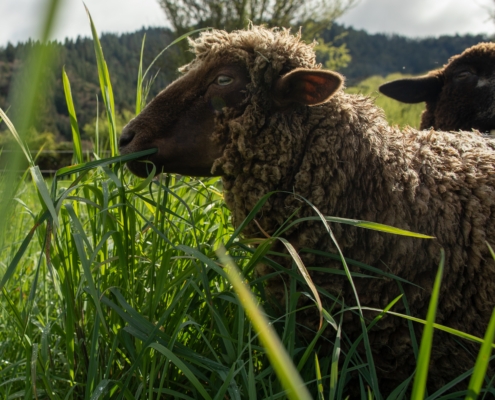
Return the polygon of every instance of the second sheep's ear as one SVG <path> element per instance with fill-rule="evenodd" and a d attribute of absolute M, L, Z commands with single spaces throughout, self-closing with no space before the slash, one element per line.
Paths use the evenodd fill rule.
<path fill-rule="evenodd" d="M 337 90 L 342 86 L 343 78 L 340 74 L 331 71 L 304 69 L 293 70 L 277 80 L 274 86 L 273 97 L 278 106 L 286 106 L 293 102 L 311 106 L 321 104 L 328 101 Z"/>
<path fill-rule="evenodd" d="M 425 75 L 415 78 L 409 78 L 392 81 L 384 84 L 379 87 L 380 92 L 385 95 L 401 102 L 410 104 L 433 100 L 438 96 L 443 86 L 442 80 L 439 76 L 431 75 Z"/>

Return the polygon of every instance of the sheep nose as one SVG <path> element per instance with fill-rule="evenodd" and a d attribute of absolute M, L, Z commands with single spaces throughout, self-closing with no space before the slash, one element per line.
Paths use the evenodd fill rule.
<path fill-rule="evenodd" d="M 123 149 L 125 147 L 132 141 L 135 136 L 135 132 L 134 130 L 130 128 L 129 124 L 124 127 L 124 128 L 120 137 L 119 142 L 119 149 Z"/>

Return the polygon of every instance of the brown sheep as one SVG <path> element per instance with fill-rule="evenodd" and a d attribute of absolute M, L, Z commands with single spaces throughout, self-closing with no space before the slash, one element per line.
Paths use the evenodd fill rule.
<path fill-rule="evenodd" d="M 259 26 L 230 33 L 218 30 L 203 33 L 191 45 L 197 57 L 182 69 L 183 75 L 164 90 L 123 130 L 119 150 L 124 154 L 155 147 L 159 152 L 149 158 L 161 171 L 202 176 L 222 176 L 226 203 L 232 212 L 234 225 L 238 226 L 262 196 L 274 190 L 291 192 L 307 199 L 325 215 L 372 221 L 435 236 L 437 240 L 423 240 L 382 233 L 339 224 L 331 227 L 345 256 L 392 273 L 413 283 L 403 287 L 413 316 L 425 318 L 441 249 L 445 248 L 445 270 L 436 322 L 482 337 L 495 302 L 495 264 L 484 241 L 495 244 L 495 151 L 488 145 L 489 141 L 476 132 L 450 133 L 434 131 L 401 130 L 388 126 L 380 109 L 367 97 L 345 94 L 341 88 L 342 78 L 339 74 L 324 70 L 316 63 L 313 48 L 285 30 L 269 30 Z M 401 318 L 388 316 L 375 326 L 369 334 L 382 393 L 389 393 L 414 372 L 415 362 L 407 322 Z M 471 342 L 458 343 L 458 338 L 436 330 L 428 383 L 430 391 L 440 387 L 472 366 L 479 348 Z M 261 237 L 262 231 L 272 234 L 295 210 L 297 217 L 315 216 L 315 211 L 297 196 L 279 193 L 270 197 L 257 217 L 258 224 L 250 224 L 243 233 L 247 237 Z M 396 280 L 381 277 L 377 279 L 354 278 L 361 303 L 365 307 L 383 308 L 400 293 Z M 321 222 L 307 220 L 284 234 L 296 249 L 311 248 L 335 253 L 335 247 Z M 312 281 L 348 306 L 356 304 L 348 279 L 341 275 L 312 271 Z M 340 262 L 305 252 L 302 256 L 306 266 L 342 269 Z M 342 328 L 352 340 L 361 333 L 359 318 L 347 311 Z M 313 309 L 297 315 L 300 325 L 317 331 L 319 322 L 318 313 Z M 284 301 L 284 278 L 271 278 L 266 289 L 272 297 Z M 134 174 L 146 177 L 148 164 L 134 161 L 127 165 Z M 273 272 L 267 266 L 259 265 L 256 270 L 261 276 Z M 405 306 L 400 302 L 393 310 L 405 313 Z M 422 330 L 419 324 L 414 327 L 419 336 Z"/>
<path fill-rule="evenodd" d="M 420 129 L 426 129 L 433 128 L 439 130 L 452 131 L 476 129 L 486 134 L 495 129 L 495 43 L 481 43 L 467 49 L 459 55 L 453 56 L 446 65 L 423 76 L 412 78 L 401 79 L 386 83 L 380 86 L 379 91 L 389 97 L 405 103 L 415 103 L 426 102 L 426 108 L 422 115 Z"/>

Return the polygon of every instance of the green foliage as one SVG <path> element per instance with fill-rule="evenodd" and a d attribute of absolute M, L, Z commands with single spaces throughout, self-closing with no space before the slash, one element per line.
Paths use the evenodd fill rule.
<path fill-rule="evenodd" d="M 83 163 L 82 149 L 81 136 L 79 130 L 79 126 L 77 120 L 77 116 L 75 111 L 71 89 L 70 82 L 64 67 L 62 71 L 62 78 L 65 96 L 71 123 L 71 126 L 74 151 L 74 159 L 75 163 Z"/>
<path fill-rule="evenodd" d="M 38 133 L 35 128 L 31 127 L 26 134 L 24 139 L 27 147 L 30 151 L 33 158 L 42 171 L 55 171 L 63 167 L 71 164 L 73 145 L 69 142 L 60 142 L 53 133 L 49 132 Z M 19 146 L 8 131 L 0 132 L 0 169 L 10 169 L 9 160 L 11 155 L 16 154 L 20 154 Z M 27 168 L 29 164 L 27 160 L 21 159 L 16 171 L 21 172 Z"/>
<path fill-rule="evenodd" d="M 330 43 L 326 42 L 322 39 L 318 39 L 318 43 L 315 47 L 316 52 L 318 61 L 322 63 L 325 68 L 331 70 L 339 70 L 343 68 L 348 65 L 351 60 L 348 48 L 344 43 L 339 46 L 335 46 Z"/>
<path fill-rule="evenodd" d="M 303 39 L 310 43 L 316 39 L 319 43 L 319 53 L 328 67 L 333 68 L 342 68 L 351 60 L 345 44 L 335 47 L 332 41 L 324 39 L 321 33 L 330 27 L 335 20 L 356 3 L 356 0 L 253 0 L 249 2 L 241 0 L 158 0 L 169 20 L 177 37 L 193 29 L 209 27 L 223 29 L 229 31 L 245 28 L 251 23 L 258 25 L 262 24 L 271 27 L 279 27 L 301 29 Z M 192 55 L 186 52 L 187 45 L 184 41 L 181 45 L 182 51 L 176 59 L 177 64 L 181 65 L 191 60 Z"/>
<path fill-rule="evenodd" d="M 251 22 L 257 25 L 263 24 L 273 27 L 281 27 L 302 26 L 313 37 L 324 29 L 328 28 L 335 19 L 341 16 L 344 12 L 355 4 L 357 0 L 313 0 L 309 1 L 303 0 L 253 0 L 249 2 L 241 0 L 218 0 L 212 1 L 202 0 L 198 1 L 192 0 L 158 0 L 166 14 L 176 34 L 180 35 L 195 28 L 213 27 L 230 31 L 244 28 Z"/>
<path fill-rule="evenodd" d="M 335 71 L 342 70 L 351 62 L 352 58 L 347 43 L 343 40 L 345 33 L 340 36 L 329 39 L 325 34 L 332 25 L 334 19 L 343 14 L 345 10 L 351 7 L 354 2 L 350 1 L 345 7 L 338 2 L 326 15 L 318 18 L 314 16 L 302 23 L 299 22 L 302 36 L 307 42 L 316 41 L 315 51 L 318 62 L 323 64 L 324 68 Z M 320 9 L 316 6 L 316 10 Z"/>
<path fill-rule="evenodd" d="M 259 339 L 266 351 L 269 359 L 277 375 L 288 392 L 287 397 L 294 400 L 310 400 L 311 398 L 305 384 L 301 379 L 291 359 L 288 355 L 275 330 L 270 324 L 258 302 L 248 285 L 243 280 L 244 278 L 232 259 L 225 254 L 225 250 L 223 247 L 216 251 L 221 261 L 225 266 L 225 270 L 232 285 L 241 303 L 254 327 L 259 335 Z"/>
<path fill-rule="evenodd" d="M 389 75 L 384 78 L 380 76 L 374 76 L 366 79 L 355 86 L 347 88 L 345 92 L 352 94 L 361 94 L 373 97 L 377 106 L 381 107 L 385 112 L 386 118 L 390 125 L 399 125 L 400 127 L 409 126 L 419 129 L 421 114 L 425 107 L 425 103 L 411 104 L 406 104 L 390 98 L 378 92 L 378 87 L 383 83 L 410 76 L 399 73 L 395 73 Z"/>
<path fill-rule="evenodd" d="M 50 132 L 39 133 L 35 128 L 31 127 L 26 134 L 25 141 L 27 145 L 30 149 L 35 149 L 54 150 L 56 147 L 56 139 L 54 134 Z M 17 149 L 17 143 L 14 139 L 9 131 L 0 132 L 0 148 L 10 150 Z"/>
<path fill-rule="evenodd" d="M 109 74 L 107 63 L 103 54 L 100 41 L 90 14 L 87 8 L 86 9 L 89 18 L 92 32 L 97 64 L 101 93 L 108 121 L 108 131 L 109 145 L 111 156 L 116 156 L 118 152 L 118 145 L 117 132 L 115 122 L 115 101 L 113 93 L 113 89 Z"/>

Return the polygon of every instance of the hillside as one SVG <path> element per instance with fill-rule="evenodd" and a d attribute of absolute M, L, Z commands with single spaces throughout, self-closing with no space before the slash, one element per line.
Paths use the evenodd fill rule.
<path fill-rule="evenodd" d="M 102 107 L 93 41 L 88 38 L 79 38 L 75 40 L 67 40 L 63 43 L 50 43 L 54 54 L 51 67 L 44 74 L 44 79 L 48 83 L 44 98 L 39 100 L 44 108 L 35 122 L 35 129 L 39 132 L 49 131 L 67 140 L 71 137 L 70 125 L 62 83 L 62 69 L 64 65 L 70 80 L 74 101 L 80 127 L 93 122 L 96 116 L 98 99 L 100 112 Z M 122 35 L 102 34 L 101 41 L 114 89 L 116 110 L 134 110 L 138 68 L 143 37 L 146 35 L 146 40 L 143 63 L 146 68 L 160 52 L 173 38 L 170 31 L 159 28 L 153 28 Z M 30 47 L 40 45 L 34 41 L 13 46 L 9 44 L 6 48 L 0 50 L 0 107 L 6 110 L 9 106 L 12 94 L 19 93 L 16 89 L 17 83 L 12 78 L 25 62 L 27 53 Z M 173 66 L 174 49 L 171 49 L 155 63 L 147 78 L 157 77 L 149 95 L 154 96 L 175 77 L 176 72 Z M 6 128 L 0 126 L 0 131 Z"/>
<path fill-rule="evenodd" d="M 442 65 L 453 55 L 478 42 L 488 39 L 483 36 L 443 36 L 439 38 L 413 39 L 395 35 L 371 34 L 336 24 L 324 34 L 326 40 L 333 40 L 336 45 L 346 44 L 352 57 L 350 64 L 340 71 L 347 77 L 347 86 L 353 85 L 369 77 L 376 75 L 384 76 L 397 72 L 409 74 L 419 74 Z M 63 140 L 70 140 L 71 135 L 69 121 L 61 79 L 61 72 L 64 65 L 70 78 L 74 100 L 79 122 L 81 128 L 94 124 L 97 111 L 97 96 L 99 96 L 99 84 L 92 40 L 83 37 L 76 40 L 67 40 L 63 43 L 51 43 L 54 53 L 52 66 L 45 73 L 45 81 L 50 85 L 45 98 L 38 100 L 43 106 L 35 122 L 36 132 L 50 132 Z M 166 29 L 152 28 L 122 35 L 103 34 L 101 41 L 115 93 L 116 107 L 122 114 L 126 110 L 133 110 L 137 78 L 138 65 L 143 37 L 146 33 L 146 44 L 144 54 L 144 66 L 149 65 L 153 59 L 172 39 L 172 33 Z M 0 107 L 7 110 L 12 99 L 8 96 L 17 91 L 13 77 L 26 61 L 27 49 L 40 44 L 29 42 L 0 48 Z M 176 50 L 172 48 L 161 57 L 151 71 L 149 77 L 156 75 L 156 79 L 151 89 L 150 96 L 154 96 L 176 76 L 174 57 Z M 0 131 L 5 130 L 5 126 L 0 126 Z M 99 98 L 100 110 L 102 102 Z"/>
<path fill-rule="evenodd" d="M 349 50 L 352 60 L 347 67 L 339 71 L 346 76 L 348 86 L 354 85 L 358 82 L 375 75 L 385 76 L 393 73 L 400 72 L 404 74 L 417 75 L 442 66 L 452 56 L 460 53 L 465 49 L 483 41 L 487 41 L 491 39 L 483 35 L 443 36 L 436 38 L 411 39 L 405 36 L 381 34 L 369 34 L 363 30 L 359 30 L 335 24 L 324 35 L 325 41 L 333 41 L 337 45 L 345 43 Z"/>

